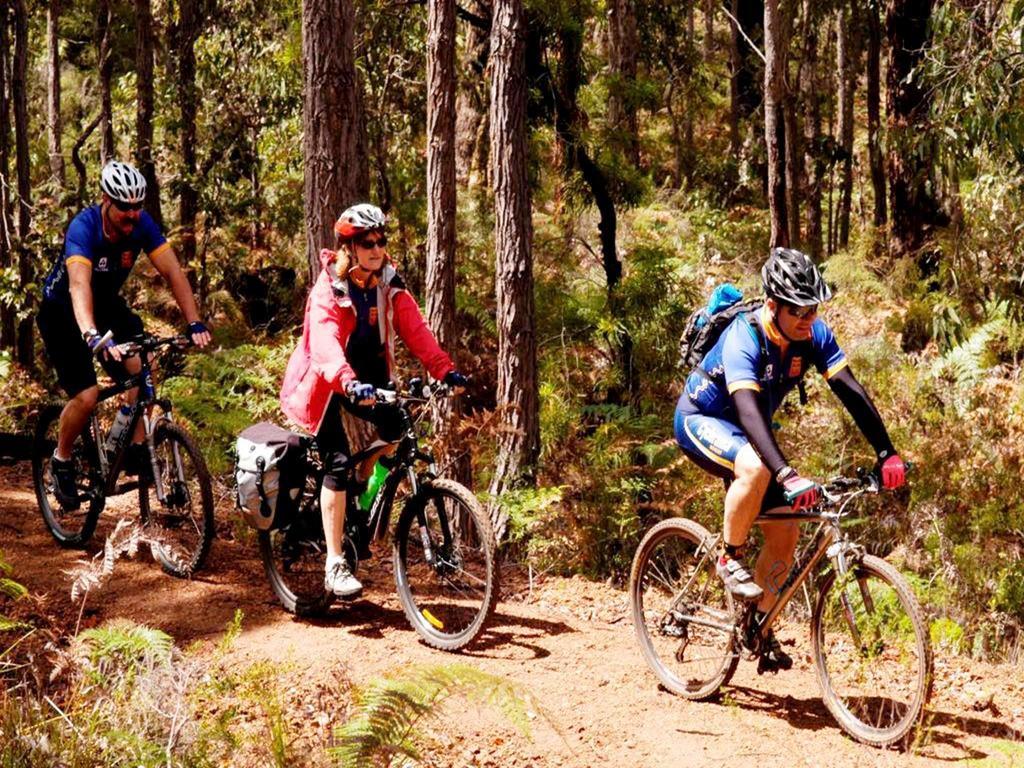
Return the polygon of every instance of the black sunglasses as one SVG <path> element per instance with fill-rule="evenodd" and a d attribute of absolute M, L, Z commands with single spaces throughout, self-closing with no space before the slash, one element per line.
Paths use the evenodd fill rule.
<path fill-rule="evenodd" d="M 369 250 L 379 246 L 383 248 L 387 246 L 387 235 L 380 235 L 377 239 L 365 238 L 358 240 L 358 245 L 363 248 Z"/>
<path fill-rule="evenodd" d="M 134 211 L 140 211 L 143 207 L 143 202 L 132 203 L 120 201 L 112 198 L 111 199 L 112 204 L 119 210 L 123 212 Z"/>
<path fill-rule="evenodd" d="M 798 307 L 790 305 L 785 305 L 792 316 L 798 319 L 804 319 L 810 316 L 817 314 L 820 305 L 815 304 L 808 306 Z"/>

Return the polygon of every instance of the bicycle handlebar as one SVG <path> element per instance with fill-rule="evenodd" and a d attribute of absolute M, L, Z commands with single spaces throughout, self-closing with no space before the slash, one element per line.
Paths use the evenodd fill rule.
<path fill-rule="evenodd" d="M 147 334 L 142 334 L 122 343 L 116 345 L 123 355 L 134 355 L 144 351 L 154 351 L 162 347 L 172 347 L 183 350 L 194 345 L 189 337 L 182 335 L 167 337 L 158 337 Z"/>

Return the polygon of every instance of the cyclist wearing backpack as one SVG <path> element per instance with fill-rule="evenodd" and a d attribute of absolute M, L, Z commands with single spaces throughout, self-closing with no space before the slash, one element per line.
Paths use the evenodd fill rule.
<path fill-rule="evenodd" d="M 810 258 L 795 249 L 774 248 L 761 273 L 766 299 L 761 307 L 736 315 L 688 377 L 674 414 L 675 438 L 686 455 L 700 467 L 726 481 L 723 547 L 716 568 L 727 589 L 738 599 L 757 603 L 757 609 L 765 614 L 774 604 L 791 567 L 799 533 L 796 522 L 761 523 L 765 542 L 751 574 L 744 562 L 743 549 L 752 524 L 759 513 L 812 507 L 820 497 L 820 486 L 791 468 L 775 440 L 771 427 L 772 414 L 812 365 L 821 373 L 876 452 L 883 485 L 889 489 L 903 485 L 906 466 L 895 451 L 876 407 L 850 370 L 847 359 L 828 325 L 817 316 L 818 306 L 831 298 L 831 291 Z M 772 635 L 758 671 L 789 669 L 793 662 Z"/>
<path fill-rule="evenodd" d="M 160 228 L 142 208 L 146 190 L 146 180 L 138 170 L 129 164 L 110 160 L 101 171 L 101 204 L 90 206 L 75 216 L 66 233 L 63 254 L 57 259 L 45 281 L 41 306 L 37 321 L 48 358 L 56 370 L 58 381 L 70 399 L 61 413 L 59 435 L 52 462 L 56 496 L 66 510 L 72 511 L 79 508 L 75 466 L 72 459 L 72 446 L 95 408 L 98 396 L 94 356 L 115 379 L 142 370 L 138 356 L 123 359 L 117 344 L 143 332 L 143 323 L 119 294 L 140 253 L 144 251 L 167 283 L 184 316 L 189 337 L 199 348 L 207 345 L 212 337 L 200 317 L 187 279 Z M 124 469 L 130 474 L 148 471 L 148 455 L 139 445 L 144 437 L 144 426 L 140 420 Z M 136 389 L 126 393 L 130 402 L 134 402 Z"/>
<path fill-rule="evenodd" d="M 400 437 L 397 408 L 375 404 L 375 389 L 387 386 L 393 369 L 396 337 L 400 337 L 433 377 L 460 391 L 467 381 L 440 347 L 424 320 L 415 301 L 393 267 L 387 253 L 386 218 L 380 208 L 364 202 L 344 210 L 334 226 L 340 250 L 321 250 L 322 269 L 307 300 L 302 338 L 289 360 L 280 396 L 281 407 L 291 420 L 314 435 L 325 470 L 320 502 L 328 555 L 324 588 L 343 598 L 354 598 L 363 590 L 342 555 L 345 514 L 345 484 L 350 450 L 341 419 L 341 408 L 375 424 L 382 440 L 391 441 Z"/>

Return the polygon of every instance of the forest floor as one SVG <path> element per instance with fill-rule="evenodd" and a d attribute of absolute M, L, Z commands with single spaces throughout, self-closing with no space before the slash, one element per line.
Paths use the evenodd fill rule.
<path fill-rule="evenodd" d="M 182 648 L 196 643 L 200 654 L 211 654 L 237 609 L 245 611 L 241 634 L 230 648 L 228 662 L 241 668 L 264 659 L 285 666 L 284 697 L 296 755 L 306 756 L 299 764 L 322 764 L 332 729 L 346 715 L 337 691 L 410 666 L 464 662 L 517 682 L 534 696 L 543 714 L 532 717 L 529 737 L 520 734 L 497 714 L 462 701 L 452 702 L 430 726 L 434 740 L 430 764 L 442 766 L 790 766 L 937 765 L 966 759 L 971 765 L 1024 766 L 1024 669 L 937 654 L 935 691 L 920 746 L 908 753 L 865 747 L 845 737 L 822 704 L 810 656 L 806 626 L 792 621 L 779 632 L 797 661 L 793 671 L 758 677 L 753 663 L 744 662 L 717 702 L 691 703 L 662 691 L 638 652 L 624 590 L 577 578 L 543 578 L 530 586 L 513 570 L 490 629 L 462 656 L 442 654 L 423 645 L 408 625 L 394 591 L 389 556 L 375 558 L 363 572 L 367 586 L 363 599 L 316 620 L 298 620 L 281 610 L 264 579 L 255 543 L 241 544 L 226 535 L 215 542 L 206 569 L 191 582 L 167 577 L 146 555 L 118 564 L 110 581 L 88 599 L 80 621 L 83 629 L 122 616 L 166 631 Z M 83 553 L 57 548 L 41 520 L 32 492 L 29 466 L 0 468 L 0 549 L 46 614 L 68 633 L 74 631 L 81 606 L 72 603 L 67 574 Z M 132 509 L 127 501 L 104 515 L 89 552 L 96 553 L 116 521 L 116 508 Z M 236 765 L 262 764 L 243 749 L 238 752 Z M 258 729 L 258 708 L 240 711 Z M 223 503 L 217 517 L 228 522 L 231 509 Z"/>

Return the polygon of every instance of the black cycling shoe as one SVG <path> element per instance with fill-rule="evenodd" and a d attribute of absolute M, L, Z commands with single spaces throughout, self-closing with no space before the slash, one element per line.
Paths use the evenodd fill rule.
<path fill-rule="evenodd" d="M 759 656 L 757 671 L 759 675 L 768 672 L 775 673 L 791 669 L 793 665 L 793 660 L 782 648 L 781 644 L 772 631 L 763 639 L 763 650 Z"/>
<path fill-rule="evenodd" d="M 54 480 L 54 492 L 62 507 L 67 511 L 73 511 L 78 510 L 80 505 L 77 484 L 77 480 L 74 461 L 62 461 L 53 456 L 51 460 L 51 468 Z"/>

